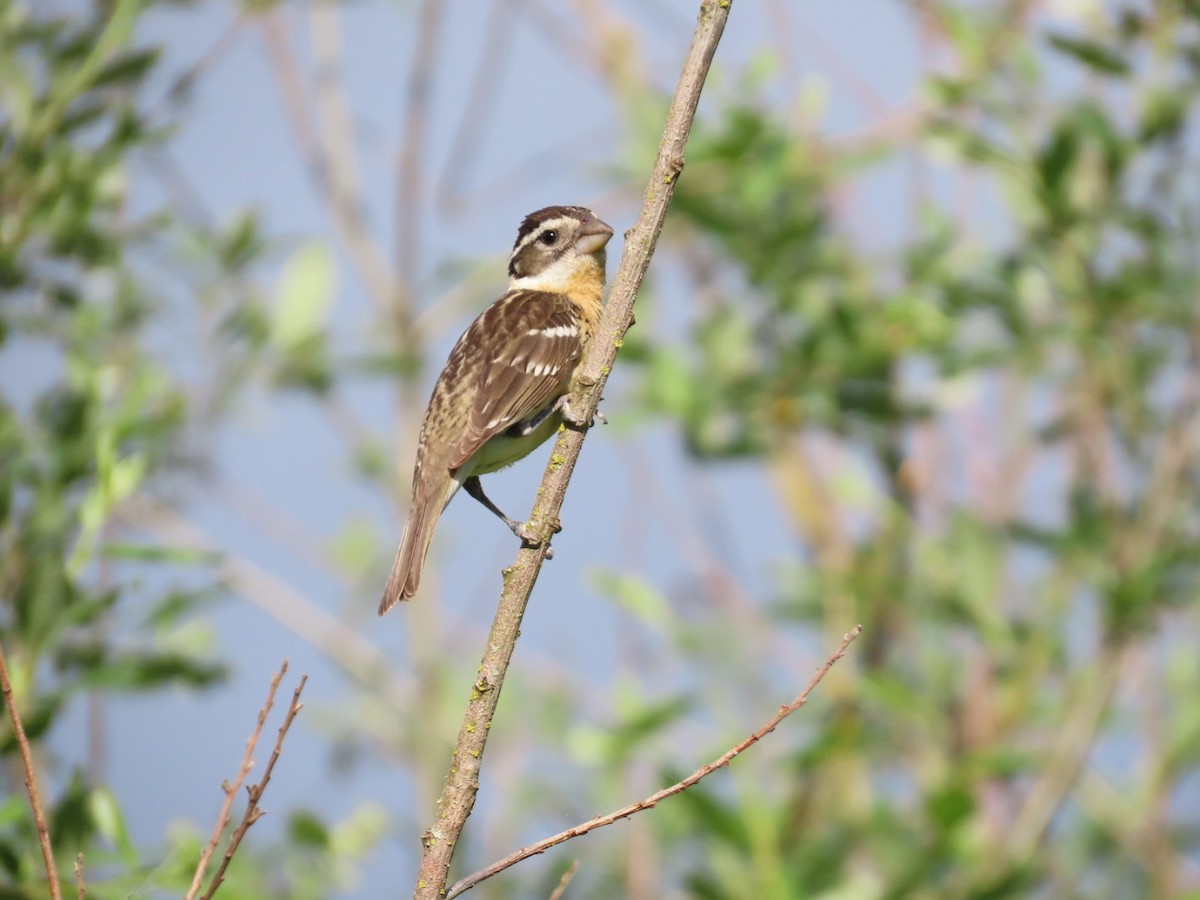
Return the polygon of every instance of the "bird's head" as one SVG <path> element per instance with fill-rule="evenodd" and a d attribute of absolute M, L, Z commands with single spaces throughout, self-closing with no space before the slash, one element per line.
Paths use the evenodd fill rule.
<path fill-rule="evenodd" d="M 613 234 L 613 229 L 586 208 L 574 206 L 550 206 L 529 214 L 522 222 L 509 260 L 510 289 L 561 291 L 581 277 L 598 276 L 603 282 L 606 259 L 606 246 Z"/>

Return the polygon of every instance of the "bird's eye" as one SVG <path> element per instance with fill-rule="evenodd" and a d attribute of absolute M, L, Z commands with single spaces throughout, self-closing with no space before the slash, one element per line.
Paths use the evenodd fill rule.
<path fill-rule="evenodd" d="M 542 232 L 538 239 L 543 244 L 547 246 L 551 246 L 557 242 L 559 234 L 557 230 L 552 229 Z"/>

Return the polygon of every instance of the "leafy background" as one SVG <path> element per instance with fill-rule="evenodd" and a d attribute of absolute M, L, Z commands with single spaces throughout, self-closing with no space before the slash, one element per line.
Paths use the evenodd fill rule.
<path fill-rule="evenodd" d="M 645 815 L 528 863 L 476 890 L 485 897 L 547 896 L 572 857 L 582 861 L 568 897 L 1200 897 L 1200 689 L 1195 568 L 1198 552 L 1197 90 L 1200 77 L 1200 10 L 1192 3 L 856 3 L 737 3 L 703 104 L 665 236 L 604 408 L 613 424 L 592 433 L 532 608 L 489 749 L 480 801 L 457 861 L 463 873 L 530 840 L 650 792 L 727 748 L 793 695 L 820 658 L 857 621 L 866 630 L 813 704 L 725 772 Z M 223 896 L 378 896 L 409 884 L 512 540 L 487 514 L 460 500 L 446 512 L 425 597 L 381 621 L 373 613 L 402 519 L 414 436 L 430 382 L 456 333 L 501 288 L 504 254 L 520 216 L 548 202 L 586 202 L 620 230 L 632 220 L 694 12 L 694 3 L 251 3 L 8 2 L 0 11 L 0 636 L 42 772 L 63 876 L 81 850 L 94 896 L 182 894 L 271 674 L 283 657 L 311 676 L 306 705 Z M 6 722 L 0 828 L 0 892 L 44 897 L 44 876 Z M 541 468 L 534 461 L 494 480 L 504 507 L 526 509 Z"/>

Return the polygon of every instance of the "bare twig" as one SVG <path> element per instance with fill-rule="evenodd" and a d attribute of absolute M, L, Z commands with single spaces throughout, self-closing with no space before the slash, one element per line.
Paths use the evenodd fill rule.
<path fill-rule="evenodd" d="M 504 63 L 513 47 L 510 35 L 515 17 L 512 4 L 504 0 L 493 0 L 484 29 L 489 38 L 484 44 L 476 64 L 471 86 L 440 175 L 434 201 L 442 211 L 460 211 L 465 197 L 464 186 L 470 184 L 470 172 L 479 152 L 488 143 L 481 138 L 486 132 L 490 113 L 495 106 L 494 98 L 503 82 Z"/>
<path fill-rule="evenodd" d="M 423 229 L 424 158 L 433 72 L 444 5 L 443 0 L 423 0 L 419 10 L 416 34 L 416 51 L 406 84 L 402 142 L 396 163 L 397 176 L 394 211 L 396 230 L 394 265 L 401 288 L 393 303 L 392 310 L 400 337 L 411 340 L 412 323 L 415 316 L 415 283 L 421 270 L 419 237 Z"/>
<path fill-rule="evenodd" d="M 730 761 L 773 731 L 785 718 L 805 705 L 811 693 L 861 632 L 863 626 L 857 625 L 845 635 L 837 648 L 816 671 L 804 689 L 789 703 L 782 706 L 763 726 L 714 760 L 702 766 L 684 779 L 645 798 L 607 814 L 599 816 L 530 845 L 456 882 L 447 892 L 445 900 L 450 900 L 490 877 L 531 856 L 540 854 L 557 845 L 656 806 L 660 801 L 688 789 L 716 770 L 728 765 Z"/>
<path fill-rule="evenodd" d="M 422 836 L 424 849 L 414 897 L 421 900 L 441 897 L 457 842 L 475 801 L 483 753 L 504 679 L 520 629 L 520 623 L 554 531 L 565 493 L 585 436 L 584 430 L 563 430 L 556 441 L 528 526 L 543 539 L 540 547 L 520 549 L 515 564 L 504 571 L 503 588 L 477 678 L 460 729 L 434 823 Z M 702 0 L 699 19 L 670 108 L 638 221 L 626 234 L 625 248 L 593 346 L 580 378 L 581 394 L 571 404 L 586 420 L 593 415 L 626 330 L 633 324 L 633 306 L 659 236 L 675 186 L 684 164 L 683 155 L 706 76 L 730 11 L 731 0 Z"/>
<path fill-rule="evenodd" d="M 185 896 L 185 900 L 193 900 L 200 890 L 208 864 L 218 845 L 225 828 L 229 821 L 234 800 L 254 764 L 253 755 L 256 748 L 267 717 L 273 705 L 276 692 L 280 683 L 288 668 L 287 660 L 284 660 L 279 671 L 272 676 L 265 702 L 259 712 L 255 727 L 247 741 L 237 776 L 233 784 L 226 782 L 222 785 L 225 797 L 208 844 L 202 852 L 188 892 Z"/>
<path fill-rule="evenodd" d="M 228 54 L 235 44 L 235 39 L 241 36 L 246 20 L 244 15 L 238 14 L 229 23 L 213 43 L 185 69 L 173 78 L 161 97 L 150 104 L 143 117 L 157 126 L 161 125 L 157 120 L 161 114 L 178 112 L 181 105 L 202 75 L 213 68 Z"/>
<path fill-rule="evenodd" d="M 61 889 L 55 864 L 49 832 L 40 798 L 40 794 L 30 746 L 15 700 L 2 647 L 0 647 L 0 686 L 12 725 L 22 762 L 25 783 L 42 853 L 52 900 L 61 900 Z"/>
<path fill-rule="evenodd" d="M 84 856 L 82 852 L 78 852 L 74 862 L 74 871 L 77 889 L 77 894 L 78 900 L 85 900 L 86 892 L 86 886 L 83 873 L 83 862 Z"/>
<path fill-rule="evenodd" d="M 570 865 L 561 878 L 549 897 L 548 900 L 562 900 L 568 887 L 578 870 L 580 864 L 577 858 Z"/>
<path fill-rule="evenodd" d="M 263 14 L 263 35 L 271 64 L 284 101 L 284 108 L 289 124 L 318 195 L 324 202 L 339 236 L 372 301 L 384 309 L 393 292 L 393 274 L 365 219 L 362 200 L 356 190 L 356 169 L 349 167 L 354 155 L 348 135 L 323 136 L 310 118 L 309 109 L 313 106 L 307 90 L 306 80 L 293 51 L 283 11 L 275 10 Z M 317 96 L 327 117 L 333 109 L 337 118 L 345 118 L 340 108 L 328 104 L 341 102 L 336 81 L 328 80 L 318 86 Z M 314 45 L 314 53 L 327 54 L 336 50 L 324 39 Z M 324 60 L 325 78 L 332 79 L 329 60 Z"/>
<path fill-rule="evenodd" d="M 257 806 L 269 782 L 274 767 L 281 754 L 283 741 L 296 716 L 303 707 L 299 700 L 307 680 L 307 675 L 302 675 L 293 695 L 289 708 L 279 729 L 273 750 L 259 782 L 247 788 L 248 799 L 245 813 L 233 834 L 221 862 L 203 899 L 210 900 L 222 883 L 227 869 L 247 831 L 265 813 Z M 286 669 L 286 660 L 278 676 L 273 680 L 268 702 L 260 716 L 254 739 L 256 741 L 266 712 L 270 706 L 278 680 Z"/>
<path fill-rule="evenodd" d="M 438 42 L 443 14 L 444 0 L 421 0 L 415 37 L 416 52 L 406 83 L 401 144 L 396 160 L 396 181 L 393 210 L 396 234 L 393 261 L 396 288 L 386 299 L 385 309 L 394 330 L 396 350 L 404 357 L 420 361 L 421 338 L 418 326 L 421 236 L 424 227 L 425 187 L 426 178 L 424 154 L 427 141 L 429 109 Z M 404 484 L 406 473 L 400 460 L 410 458 L 408 450 L 416 445 L 423 398 L 418 369 L 412 369 L 408 377 L 400 378 L 396 402 L 397 484 Z"/>
<path fill-rule="evenodd" d="M 1098 732 L 1119 683 L 1128 645 L 1122 642 L 1104 647 L 1092 676 L 1082 681 L 1076 697 L 1065 710 L 1047 763 L 1016 814 L 1007 838 L 1007 860 L 1025 863 L 1040 847 L 1055 815 L 1074 787 L 1094 748 Z"/>

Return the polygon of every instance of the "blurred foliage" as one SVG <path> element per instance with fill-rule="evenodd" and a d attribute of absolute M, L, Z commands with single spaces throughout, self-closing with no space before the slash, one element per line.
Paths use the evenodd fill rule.
<path fill-rule="evenodd" d="M 806 560 L 777 579 L 776 614 L 832 638 L 856 621 L 865 623 L 854 679 L 840 673 L 829 710 L 790 764 L 756 778 L 758 791 L 703 785 L 656 820 L 663 845 L 688 847 L 681 873 L 694 897 L 1173 897 L 1200 890 L 1200 832 L 1195 814 L 1200 747 L 1189 724 L 1186 752 L 1173 724 L 1196 718 L 1194 673 L 1200 490 L 1200 256 L 1196 97 L 1200 95 L 1200 8 L 1170 2 L 1093 12 L 1071 32 L 1029 26 L 1019 5 L 922 7 L 926 27 L 955 51 L 954 73 L 931 76 L 913 133 L 839 148 L 781 117 L 748 86 L 719 113 L 697 123 L 672 211 L 672 235 L 690 264 L 695 303 L 687 334 L 676 342 L 636 330 L 628 339 L 648 417 L 669 416 L 699 460 L 763 459 Z M 957 177 L 968 202 L 953 209 L 927 194 L 892 247 L 865 252 L 833 201 L 881 161 L 918 155 Z M 860 487 L 849 491 L 834 476 L 848 471 Z"/>
<path fill-rule="evenodd" d="M 810 102 L 784 107 L 767 53 L 733 86 L 714 84 L 693 134 L 661 252 L 680 262 L 691 292 L 677 335 L 644 323 L 671 316 L 647 297 L 621 356 L 637 397 L 634 419 L 673 423 L 697 465 L 739 464 L 766 482 L 779 510 L 723 509 L 732 530 L 741 517 L 778 514 L 798 553 L 757 577 L 767 596 L 749 595 L 721 568 L 723 552 L 696 552 L 694 581 L 666 588 L 637 572 L 597 571 L 590 584 L 620 612 L 626 658 L 598 691 L 553 668 L 511 678 L 500 718 L 520 712 L 520 726 L 494 735 L 482 789 L 504 791 L 500 810 L 482 802 L 455 863 L 465 871 L 548 831 L 624 804 L 684 775 L 757 727 L 796 684 L 798 660 L 822 655 L 856 621 L 866 631 L 804 712 L 720 775 L 570 851 L 584 860 L 567 896 L 788 898 L 1200 896 L 1200 655 L 1196 654 L 1200 420 L 1200 202 L 1195 98 L 1200 95 L 1200 16 L 1194 3 L 1168 0 L 1043 19 L 1022 3 L 924 4 L 912 13 L 937 55 L 911 108 L 860 135 L 824 137 Z M 397 315 L 359 361 L 338 358 L 329 338 L 341 259 L 316 237 L 280 250 L 253 211 L 219 225 L 172 202 L 150 210 L 129 199 L 138 168 L 174 136 L 195 72 L 163 89 L 165 60 L 133 39 L 145 4 L 118 0 L 66 18 L 17 2 L 0 9 L 0 349 L 29 357 L 32 389 L 0 391 L 0 633 L 27 728 L 41 756 L 57 722 L 99 695 L 218 684 L 225 671 L 201 613 L 222 593 L 211 553 L 147 539 L 130 521 L 207 486 L 217 427 L 252 386 L 287 391 L 335 415 L 342 380 L 401 376 L 401 394 L 412 394 L 417 365 L 395 366 Z M 242 847 L 221 896 L 314 898 L 355 891 L 365 859 L 389 835 L 413 856 L 445 764 L 477 648 L 429 648 L 411 646 L 417 690 L 401 705 L 373 661 L 331 654 L 355 683 L 337 709 L 312 710 L 343 769 L 379 752 L 412 768 L 417 802 L 385 810 L 368 799 L 334 822 L 316 808 L 285 812 L 279 840 Z M 209 825 L 177 826 L 160 847 L 134 847 L 119 799 L 88 771 L 60 771 L 48 801 L 62 872 L 82 849 L 95 896 L 185 892 Z M 0 727 L 6 794 L 0 805 L 0 895 L 44 896 L 44 876 L 6 720 Z M 610 77 L 627 113 L 636 184 L 661 122 L 661 98 L 645 91 L 614 30 Z M 327 549 L 350 590 L 370 594 L 379 563 L 371 521 L 350 516 Z M 561 852 L 492 880 L 476 893 L 497 897 L 548 896 L 565 866 Z M 871 177 L 906 166 L 914 185 L 903 216 L 847 202 Z M 383 444 L 338 423 L 365 481 L 394 489 Z M 197 336 L 192 359 L 162 345 L 170 329 Z M 269 291 L 256 278 L 273 261 L 280 273 Z"/>
<path fill-rule="evenodd" d="M 238 278 L 263 253 L 256 218 L 243 216 L 228 230 L 198 228 L 165 210 L 136 213 L 130 200 L 131 167 L 168 138 L 172 122 L 151 108 L 148 86 L 161 63 L 157 49 L 136 46 L 132 37 L 146 4 L 121 0 L 73 16 L 55 15 L 36 4 L 5 3 L 0 11 L 0 349 L 28 360 L 28 384 L 6 386 L 0 397 L 0 636 L 27 734 L 35 744 L 46 738 L 60 719 L 104 694 L 217 685 L 226 675 L 206 624 L 194 614 L 218 594 L 207 568 L 213 557 L 134 542 L 123 518 L 139 505 L 168 499 L 180 483 L 200 475 L 204 435 L 256 365 L 284 384 L 318 385 L 320 344 L 310 333 L 322 299 L 308 286 L 284 288 L 273 324 Z M 44 778 L 43 795 L 64 883 L 73 884 L 72 860 L 83 851 L 92 895 L 117 896 L 154 889 L 181 896 L 190 882 L 201 844 L 195 835 L 178 835 L 160 865 L 154 848 L 133 847 L 116 796 L 81 770 Z M 376 839 L 362 833 L 364 822 L 325 828 L 322 855 L 338 855 L 338 865 L 320 865 L 320 854 L 288 844 L 278 854 L 279 875 L 256 865 L 236 866 L 223 896 L 324 896 L 334 884 L 353 880 L 351 860 Z M 0 894 L 6 897 L 45 897 L 46 880 L 7 714 L 0 725 L 6 799 L 0 806 Z M 203 391 L 156 342 L 156 331 L 180 313 L 163 295 L 163 278 L 147 274 L 165 261 L 196 274 L 187 287 L 209 300 L 206 310 L 212 342 Z M 46 788 L 65 781 L 57 797 Z"/>

